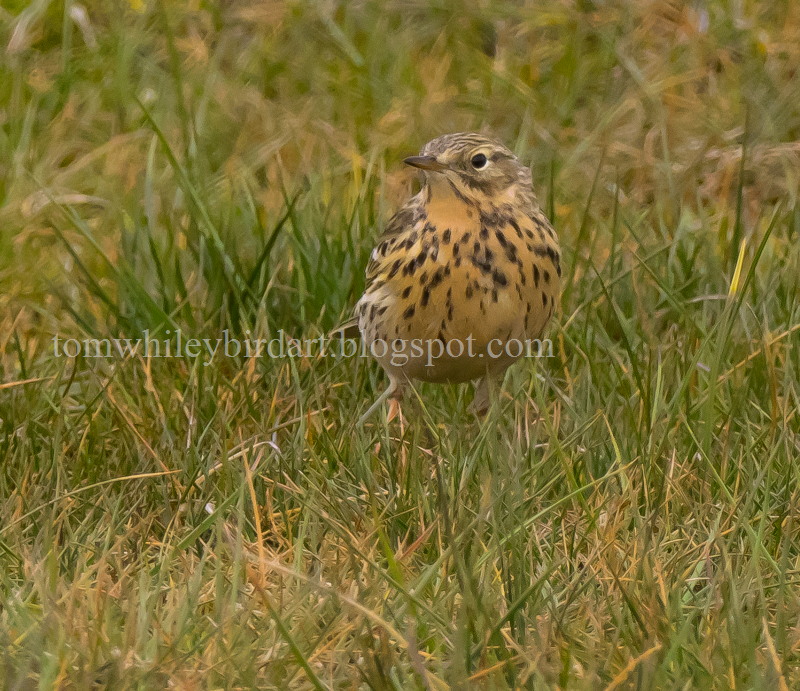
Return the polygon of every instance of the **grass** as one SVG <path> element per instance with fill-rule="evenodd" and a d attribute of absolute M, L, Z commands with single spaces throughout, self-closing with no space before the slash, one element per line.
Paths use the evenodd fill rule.
<path fill-rule="evenodd" d="M 336 2 L 66 3 L 8 3 L 2 11 L 0 82 L 0 575 L 0 671 L 8 688 L 339 688 L 790 689 L 800 685 L 800 416 L 800 274 L 798 176 L 800 157 L 800 10 L 794 2 L 514 2 Z M 340 322 L 359 296 L 372 239 L 414 183 L 399 161 L 438 133 L 485 127 L 531 164 L 540 198 L 560 235 L 567 259 L 561 311 L 552 330 L 555 357 L 514 367 L 486 424 L 466 415 L 470 394 L 462 387 L 421 387 L 421 409 L 404 428 L 380 421 L 359 430 L 352 423 L 386 384 L 376 365 L 361 359 L 217 358 L 55 357 L 52 339 L 160 336 L 179 328 L 187 336 L 315 337 Z"/>

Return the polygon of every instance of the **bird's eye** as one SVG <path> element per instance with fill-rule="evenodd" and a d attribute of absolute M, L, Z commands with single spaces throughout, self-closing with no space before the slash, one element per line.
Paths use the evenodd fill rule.
<path fill-rule="evenodd" d="M 479 170 L 482 169 L 487 165 L 488 161 L 487 157 L 483 154 L 477 154 L 471 158 L 471 163 L 474 168 Z"/>

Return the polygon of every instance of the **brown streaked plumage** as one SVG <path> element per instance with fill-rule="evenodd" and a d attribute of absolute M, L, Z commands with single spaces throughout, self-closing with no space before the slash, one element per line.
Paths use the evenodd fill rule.
<path fill-rule="evenodd" d="M 361 419 L 366 419 L 387 397 L 399 398 L 407 381 L 458 382 L 479 379 L 472 409 L 482 414 L 489 406 L 489 380 L 503 374 L 516 356 L 490 357 L 498 349 L 489 345 L 495 338 L 501 341 L 538 339 L 556 308 L 561 273 L 559 246 L 555 232 L 540 208 L 532 189 L 531 173 L 502 143 L 475 132 L 444 135 L 426 144 L 419 155 L 405 159 L 405 163 L 422 170 L 423 186 L 391 219 L 372 253 L 367 270 L 367 288 L 355 308 L 355 322 L 368 347 L 381 339 L 391 346 L 385 356 L 375 355 L 390 379 L 390 386 Z M 451 344 L 450 353 L 431 361 L 426 353 L 416 357 L 412 344 L 415 338 L 425 343 Z M 458 344 L 467 345 L 472 340 L 472 357 L 458 354 Z"/>

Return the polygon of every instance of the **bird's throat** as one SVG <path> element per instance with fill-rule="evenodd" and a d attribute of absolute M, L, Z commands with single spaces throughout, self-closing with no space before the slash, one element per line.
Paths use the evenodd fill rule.
<path fill-rule="evenodd" d="M 437 228 L 445 229 L 450 227 L 453 231 L 462 230 L 477 230 L 479 223 L 479 213 L 477 208 L 452 195 L 434 196 L 426 206 L 427 221 Z"/>

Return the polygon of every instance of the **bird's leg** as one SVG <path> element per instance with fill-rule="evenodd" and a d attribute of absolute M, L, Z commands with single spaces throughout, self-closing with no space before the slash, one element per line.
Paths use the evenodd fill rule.
<path fill-rule="evenodd" d="M 386 390 L 382 393 L 363 415 L 358 419 L 357 424 L 359 426 L 363 425 L 366 421 L 386 400 L 391 398 L 392 402 L 390 406 L 390 414 L 393 418 L 392 412 L 394 408 L 399 408 L 399 400 L 402 398 L 403 388 L 401 381 L 390 374 L 390 383 Z"/>
<path fill-rule="evenodd" d="M 490 406 L 492 396 L 492 392 L 497 382 L 497 376 L 487 372 L 478 382 L 475 387 L 475 394 L 472 402 L 469 407 L 469 412 L 474 413 L 477 417 L 482 418 L 486 415 Z"/>

